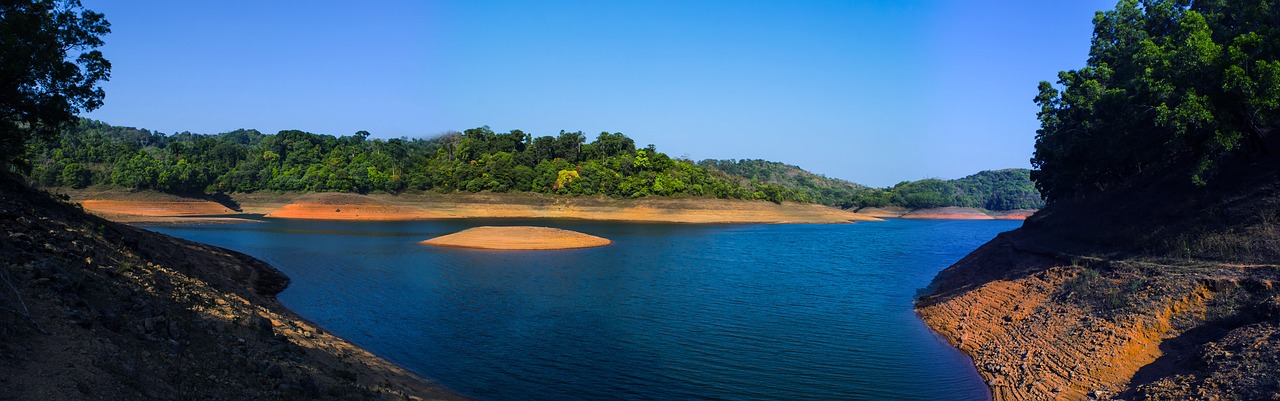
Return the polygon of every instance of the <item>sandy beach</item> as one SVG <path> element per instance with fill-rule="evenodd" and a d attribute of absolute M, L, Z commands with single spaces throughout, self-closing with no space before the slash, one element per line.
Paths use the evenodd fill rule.
<path fill-rule="evenodd" d="M 186 198 L 161 193 L 96 191 L 92 192 L 73 192 L 68 194 L 89 212 L 117 221 L 136 223 L 173 223 L 174 219 L 199 218 L 236 218 L 239 213 L 260 214 L 268 218 L 374 221 L 472 218 L 556 218 L 640 222 L 707 224 L 721 223 L 824 224 L 880 220 L 873 217 L 821 205 L 785 202 L 781 204 L 759 201 L 704 198 L 660 198 L 618 199 L 552 196 L 526 193 L 382 194 L 365 195 L 338 193 L 283 194 L 275 193 L 238 194 L 230 196 L 230 202 L 238 206 L 240 213 L 208 199 Z"/>
<path fill-rule="evenodd" d="M 234 194 L 218 202 L 209 198 L 185 197 L 155 192 L 109 191 L 72 191 L 68 194 L 87 211 L 115 221 L 131 223 L 157 223 L 161 224 L 243 222 L 243 214 L 260 215 L 269 218 L 327 220 L 382 221 L 475 218 L 552 218 L 640 222 L 704 224 L 824 224 L 875 221 L 885 218 L 969 220 L 1023 220 L 1036 211 L 1030 210 L 997 212 L 965 207 L 951 207 L 913 210 L 898 207 L 861 209 L 855 212 L 821 205 L 786 202 L 779 204 L 763 201 L 704 198 L 658 198 L 618 199 L 556 196 L 527 193 L 421 193 L 415 194 L 271 193 Z"/>
<path fill-rule="evenodd" d="M 486 249 L 511 250 L 549 250 L 586 248 L 603 246 L 611 244 L 611 240 L 578 232 L 556 228 L 525 226 L 481 226 L 419 242 L 423 244 L 441 246 Z"/>

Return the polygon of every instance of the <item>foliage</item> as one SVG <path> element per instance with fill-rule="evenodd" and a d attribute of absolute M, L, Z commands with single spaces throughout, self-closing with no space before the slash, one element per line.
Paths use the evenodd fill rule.
<path fill-rule="evenodd" d="M 867 189 L 866 187 L 843 180 L 835 179 L 811 173 L 793 165 L 756 159 L 730 160 L 708 160 L 699 161 L 698 165 L 723 172 L 743 183 L 755 182 L 762 185 L 761 191 L 772 191 L 789 194 L 787 196 L 832 206 L 847 208 L 854 206 L 852 202 L 856 194 Z"/>
<path fill-rule="evenodd" d="M 1035 100 L 1041 109 L 1038 115 L 1041 123 L 1032 164 L 1038 169 L 1032 174 L 1042 194 L 1051 201 L 1109 191 L 1141 173 L 1190 170 L 1190 180 L 1200 186 L 1213 177 L 1214 167 L 1233 154 L 1268 151 L 1263 140 L 1280 119 L 1280 5 L 1274 0 L 1227 1 L 1151 0 L 1123 0 L 1111 11 L 1098 13 L 1094 20 L 1094 31 L 1090 56 L 1084 68 L 1059 73 L 1058 87 L 1042 81 Z"/>
<path fill-rule="evenodd" d="M 620 133 L 601 133 L 589 144 L 581 132 L 561 132 L 556 136 L 535 137 L 518 130 L 499 134 L 484 126 L 428 139 L 369 139 L 367 131 L 340 137 L 290 130 L 271 135 L 245 129 L 214 135 L 203 135 L 186 132 L 170 135 L 83 119 L 79 124 L 64 131 L 60 137 L 30 143 L 27 156 L 34 162 L 29 178 L 38 185 L 81 187 L 91 185 L 176 192 L 328 191 L 365 193 L 376 191 L 396 193 L 409 190 L 510 192 L 518 191 L 627 198 L 650 196 L 703 196 L 774 201 L 809 201 L 804 196 L 774 185 L 754 181 L 738 182 L 722 172 L 671 158 L 651 146 L 637 150 L 633 140 Z"/>
<path fill-rule="evenodd" d="M 883 189 L 868 189 L 857 194 L 852 202 L 858 207 L 878 207 L 895 206 L 915 209 L 954 206 L 979 208 L 996 211 L 1002 211 L 1022 209 L 1039 209 L 1045 205 L 1030 179 L 1030 171 L 1025 169 L 1004 169 L 1006 170 L 983 171 L 973 175 L 954 180 L 928 179 L 900 183 L 892 187 Z"/>
<path fill-rule="evenodd" d="M 32 135 L 54 135 L 66 124 L 75 122 L 78 111 L 95 109 L 101 105 L 104 93 L 97 83 L 109 79 L 110 64 L 97 49 L 104 44 L 101 37 L 110 32 L 110 25 L 102 14 L 84 9 L 78 0 L 13 0 L 0 3 L 0 156 L 0 164 L 18 163 L 23 145 Z"/>
<path fill-rule="evenodd" d="M 928 179 L 904 182 L 889 188 L 871 188 L 845 181 L 814 174 L 792 165 L 761 160 L 702 160 L 699 165 L 726 173 L 743 183 L 754 182 L 759 186 L 771 186 L 790 197 L 845 208 L 880 207 L 895 206 L 915 209 L 954 206 L 972 207 L 998 211 L 1021 209 L 1038 209 L 1044 204 L 1029 177 L 1029 169 L 1013 169 L 986 171 L 955 180 Z"/>

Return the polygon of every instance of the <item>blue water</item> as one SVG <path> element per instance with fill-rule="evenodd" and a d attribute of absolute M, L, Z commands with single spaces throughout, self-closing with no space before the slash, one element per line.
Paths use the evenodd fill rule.
<path fill-rule="evenodd" d="M 458 392 L 483 400 L 810 400 L 861 399 L 974 400 L 989 397 L 971 362 L 924 326 L 912 311 L 912 298 L 938 272 L 999 233 L 1018 227 L 1018 221 L 892 221 L 846 225 L 660 225 L 551 220 L 473 220 L 410 222 L 336 222 L 268 220 L 257 224 L 149 227 L 155 231 L 238 250 L 267 261 L 289 275 L 294 283 L 278 297 L 285 305 L 328 330 Z M 490 251 L 423 246 L 415 242 L 475 226 L 523 224 L 559 227 L 610 238 L 615 244 L 601 248 L 554 251 Z"/>

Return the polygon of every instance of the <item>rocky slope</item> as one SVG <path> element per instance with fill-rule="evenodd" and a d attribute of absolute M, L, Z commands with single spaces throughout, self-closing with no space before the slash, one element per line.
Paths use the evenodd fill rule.
<path fill-rule="evenodd" d="M 997 400 L 1086 399 L 1182 400 L 1187 399 L 1280 399 L 1280 171 L 1280 158 L 1272 156 L 1234 162 L 1209 187 L 1193 187 L 1181 173 L 1158 177 L 1140 177 L 1128 188 L 1091 199 L 1059 202 L 1030 217 L 1021 229 L 1003 234 L 939 274 L 916 307 L 922 319 L 972 358 Z"/>
<path fill-rule="evenodd" d="M 288 285 L 289 279 L 265 263 L 233 251 L 177 239 L 90 216 L 75 207 L 29 189 L 9 177 L 0 177 L 0 324 L 0 398 L 27 399 L 462 399 L 315 326 L 282 307 L 274 297 Z"/>

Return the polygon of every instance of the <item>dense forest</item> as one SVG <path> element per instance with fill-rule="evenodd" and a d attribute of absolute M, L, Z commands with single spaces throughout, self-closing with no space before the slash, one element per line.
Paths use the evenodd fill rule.
<path fill-rule="evenodd" d="M 80 187 L 92 185 L 186 193 L 252 192 L 261 190 L 353 193 L 419 191 L 530 191 L 544 193 L 630 198 L 650 196 L 708 196 L 722 198 L 812 202 L 798 193 L 765 183 L 740 183 L 721 172 L 702 168 L 688 161 L 673 159 L 651 146 L 638 149 L 633 140 L 619 133 L 602 133 L 589 143 L 582 132 L 562 132 L 557 136 L 533 136 L 518 130 L 498 134 L 485 126 L 427 139 L 371 139 L 365 131 L 339 137 L 286 129 L 272 136 L 245 129 L 213 135 L 182 133 L 167 135 L 143 129 L 112 126 L 98 121 L 85 120 L 52 140 L 32 142 L 29 152 L 32 168 L 31 179 L 38 185 Z"/>
<path fill-rule="evenodd" d="M 1252 1 L 1122 0 L 1114 10 L 1097 14 L 1088 64 L 1084 68 L 1059 73 L 1057 85 L 1042 81 L 1037 98 L 1040 124 L 1032 165 L 1038 169 L 1033 175 L 1041 192 L 1049 201 L 1088 196 L 1122 187 L 1133 178 L 1171 173 L 1186 174 L 1191 182 L 1201 186 L 1214 179 L 1217 168 L 1225 158 L 1270 153 L 1263 138 L 1280 123 L 1280 6 L 1274 1 Z"/>
<path fill-rule="evenodd" d="M 142 129 L 114 126 L 84 118 L 55 137 L 28 143 L 29 180 L 40 186 L 81 188 L 89 186 L 155 190 L 177 193 L 227 193 L 260 191 L 394 193 L 409 191 L 530 192 L 567 195 L 630 198 L 654 196 L 684 196 L 820 203 L 838 207 L 899 206 L 914 208 L 949 206 L 968 206 L 999 210 L 1037 208 L 1042 204 L 1025 170 L 988 171 L 956 180 L 925 179 L 879 190 L 810 173 L 795 166 L 759 160 L 705 160 L 699 163 L 670 157 L 651 146 L 640 148 L 623 133 L 601 133 L 590 143 L 582 132 L 561 132 L 556 136 L 533 136 L 516 129 L 503 134 L 481 127 L 425 139 L 372 139 L 363 131 L 344 137 L 288 130 L 271 135 L 244 129 L 211 135 L 185 132 L 169 135 Z"/>
<path fill-rule="evenodd" d="M 973 207 L 997 211 L 1024 209 L 1038 209 L 1044 206 L 1044 202 L 1030 179 L 1030 170 L 1022 169 L 1003 169 L 1005 170 L 983 171 L 976 174 L 953 180 L 931 179 L 903 182 L 886 189 L 871 189 L 856 194 L 852 203 L 860 207 L 900 206 L 914 209 L 953 206 Z"/>

